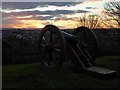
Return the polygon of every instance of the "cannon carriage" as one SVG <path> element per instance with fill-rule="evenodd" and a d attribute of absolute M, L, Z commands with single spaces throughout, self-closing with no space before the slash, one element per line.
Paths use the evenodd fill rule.
<path fill-rule="evenodd" d="M 61 66 L 64 62 L 66 58 L 67 57 L 71 58 L 72 62 L 74 63 L 76 67 L 80 67 L 83 70 L 96 73 L 102 75 L 106 76 L 107 75 L 112 75 L 116 74 L 116 71 L 100 67 L 97 67 L 95 61 L 96 56 L 97 52 L 98 42 L 97 38 L 94 32 L 90 29 L 86 27 L 79 27 L 74 30 L 71 34 L 64 31 L 59 30 L 59 28 L 53 25 L 48 25 L 44 27 L 41 32 L 40 35 L 38 43 L 39 50 L 39 54 L 41 61 L 40 61 L 43 66 L 48 68 Z"/>

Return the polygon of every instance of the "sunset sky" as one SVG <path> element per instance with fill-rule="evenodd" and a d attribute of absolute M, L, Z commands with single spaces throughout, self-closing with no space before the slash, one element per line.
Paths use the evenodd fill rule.
<path fill-rule="evenodd" d="M 60 28 L 74 28 L 77 23 L 79 16 L 85 13 L 88 14 L 102 15 L 103 14 L 104 4 L 105 2 L 109 2 L 111 0 L 79 0 L 79 2 L 2 2 L 2 8 L 0 8 L 0 12 L 2 12 L 2 28 L 42 28 L 46 25 L 51 23 L 59 27 Z"/>

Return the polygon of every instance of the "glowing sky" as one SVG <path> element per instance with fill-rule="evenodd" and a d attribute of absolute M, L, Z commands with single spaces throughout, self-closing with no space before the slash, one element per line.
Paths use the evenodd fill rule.
<path fill-rule="evenodd" d="M 42 28 L 47 24 L 51 23 L 61 28 L 74 28 L 76 24 L 78 17 L 84 13 L 93 14 L 101 15 L 104 7 L 104 3 L 110 1 L 108 0 L 81 0 L 81 2 L 2 2 L 2 8 L 0 8 L 0 12 L 2 12 L 2 28 Z"/>

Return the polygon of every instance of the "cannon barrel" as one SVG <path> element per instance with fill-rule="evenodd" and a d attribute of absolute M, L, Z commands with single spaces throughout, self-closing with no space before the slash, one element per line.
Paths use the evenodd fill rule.
<path fill-rule="evenodd" d="M 63 35 L 67 41 L 71 42 L 75 42 L 77 38 L 76 36 L 71 34 L 64 31 L 60 31 Z"/>

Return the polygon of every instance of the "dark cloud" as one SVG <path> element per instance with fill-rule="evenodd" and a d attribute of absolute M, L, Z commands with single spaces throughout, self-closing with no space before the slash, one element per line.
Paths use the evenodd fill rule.
<path fill-rule="evenodd" d="M 15 17 L 19 16 L 23 16 L 34 15 L 32 16 L 41 15 L 53 15 L 51 16 L 62 14 L 69 14 L 75 12 L 73 11 L 72 11 L 68 10 L 70 11 L 66 10 L 57 10 L 55 11 L 33 11 L 19 12 L 5 13 L 3 13 L 3 18 L 7 17 L 11 17 L 14 16 L 12 17 L 16 16 Z"/>
<path fill-rule="evenodd" d="M 38 20 L 49 20 L 55 16 L 43 16 L 45 17 L 41 16 L 36 16 L 35 18 Z"/>
<path fill-rule="evenodd" d="M 97 1 L 95 2 L 100 1 L 105 1 L 103 0 L 90 0 L 93 1 Z"/>
<path fill-rule="evenodd" d="M 61 6 L 73 6 L 79 3 L 77 2 L 43 2 L 39 5 L 48 5 Z"/>
<path fill-rule="evenodd" d="M 74 18 L 70 18 L 62 17 L 58 17 L 54 19 L 57 20 L 74 20 Z"/>
<path fill-rule="evenodd" d="M 55 17 L 55 16 L 60 17 L 60 14 L 64 14 L 65 15 L 65 14 L 72 14 L 76 12 L 70 10 L 55 10 L 55 11 L 26 11 L 26 12 L 12 12 L 12 13 L 4 13 L 2 15 L 3 18 L 8 18 L 8 17 L 15 18 L 15 17 L 24 17 L 24 16 L 28 16 L 31 15 L 32 17 L 31 17 L 32 19 L 34 18 L 34 19 L 39 19 L 39 20 L 48 20 L 48 19 L 51 19 L 52 17 Z M 77 13 L 87 13 L 88 11 L 85 11 L 85 10 L 78 10 Z M 43 17 L 43 16 L 40 16 L 40 15 L 50 15 L 50 16 L 45 16 Z M 39 15 L 39 16 L 38 15 Z M 23 18 L 24 19 L 24 18 Z M 28 18 L 27 19 L 28 19 Z"/>
<path fill-rule="evenodd" d="M 19 22 L 14 18 L 15 19 L 12 18 L 10 19 L 6 19 L 2 21 L 2 24 L 13 24 L 17 23 L 18 24 L 22 24 Z"/>
<path fill-rule="evenodd" d="M 42 6 L 41 7 L 52 5 L 57 6 L 73 6 L 79 3 L 77 2 L 3 2 L 2 4 L 2 8 L 5 9 L 9 8 L 12 9 L 29 9 L 34 8 L 38 6 Z"/>
<path fill-rule="evenodd" d="M 29 2 L 3 2 L 2 4 L 2 8 L 5 9 L 9 8 L 12 9 L 27 9 L 34 8 L 39 5 L 39 3 Z"/>
<path fill-rule="evenodd" d="M 88 13 L 90 11 L 82 10 L 78 10 L 77 13 Z"/>
<path fill-rule="evenodd" d="M 20 12 L 16 12 L 6 13 L 2 13 L 4 17 L 7 17 L 10 16 L 8 17 L 13 16 L 22 16 L 35 15 L 53 15 L 66 14 L 70 14 L 75 12 L 76 11 L 66 10 L 56 10 L 54 11 L 32 11 Z M 85 13 L 89 11 L 82 10 L 78 10 L 77 13 Z"/>
<path fill-rule="evenodd" d="M 69 14 L 74 12 L 75 11 L 67 10 L 57 10 L 53 11 L 49 11 L 43 12 L 45 11 L 39 13 L 43 14 L 47 14 L 52 15 L 65 14 Z"/>
<path fill-rule="evenodd" d="M 97 9 L 97 7 L 86 7 L 86 9 Z"/>

